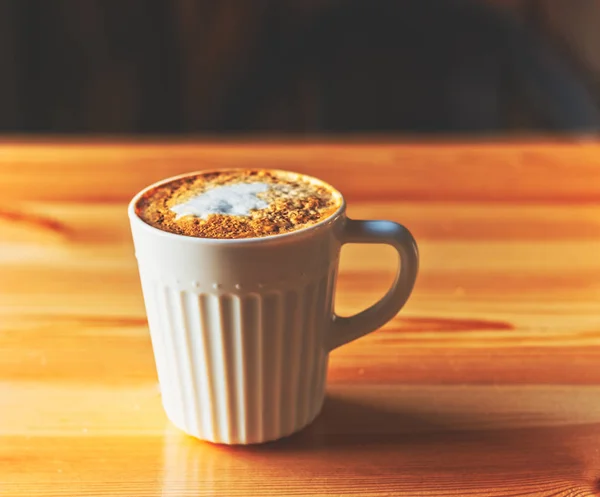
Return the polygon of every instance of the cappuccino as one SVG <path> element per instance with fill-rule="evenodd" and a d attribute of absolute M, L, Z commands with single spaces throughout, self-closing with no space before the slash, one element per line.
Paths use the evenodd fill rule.
<path fill-rule="evenodd" d="M 224 170 L 216 172 L 199 173 L 179 178 L 152 188 L 139 199 L 136 205 L 136 214 L 146 223 L 161 230 L 181 235 L 204 238 L 228 239 L 262 237 L 288 233 L 313 225 L 328 218 L 338 210 L 342 203 L 341 195 L 328 185 L 312 178 L 298 174 L 272 170 Z"/>

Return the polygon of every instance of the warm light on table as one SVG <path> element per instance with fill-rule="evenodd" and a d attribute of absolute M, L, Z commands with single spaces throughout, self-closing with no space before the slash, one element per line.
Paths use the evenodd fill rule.
<path fill-rule="evenodd" d="M 591 141 L 515 143 L 245 143 L 96 143 L 6 141 L 0 145 L 0 496 L 112 495 L 116 496 L 249 495 L 594 495 L 600 488 L 600 144 Z M 137 190 L 161 178 L 198 169 L 230 166 L 290 169 L 320 177 L 342 191 L 348 200 L 350 217 L 391 219 L 409 226 L 420 245 L 421 270 L 413 296 L 402 313 L 381 330 L 336 351 L 331 357 L 327 403 L 321 416 L 306 431 L 279 443 L 253 448 L 221 448 L 185 437 L 167 423 L 161 404 L 125 206 Z M 391 282 L 394 253 L 361 245 L 344 250 L 336 305 L 341 314 L 352 314 L 377 299 Z"/>

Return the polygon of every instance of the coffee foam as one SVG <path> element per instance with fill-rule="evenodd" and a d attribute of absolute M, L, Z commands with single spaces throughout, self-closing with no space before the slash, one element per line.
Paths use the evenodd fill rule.
<path fill-rule="evenodd" d="M 241 183 L 219 186 L 210 189 L 180 204 L 175 205 L 170 208 L 176 215 L 176 220 L 188 215 L 194 216 L 203 219 L 207 219 L 209 215 L 214 214 L 241 216 L 249 216 L 251 211 L 263 209 L 267 208 L 269 204 L 257 196 L 258 193 L 265 193 L 269 188 L 268 184 L 257 182 L 255 183 Z"/>
<path fill-rule="evenodd" d="M 177 178 L 151 188 L 141 196 L 136 205 L 136 213 L 146 223 L 156 228 L 176 234 L 204 238 L 253 238 L 288 233 L 313 225 L 333 215 L 342 204 L 341 195 L 331 187 L 317 180 L 294 173 L 258 169 L 254 170 L 226 170 L 194 174 Z"/>

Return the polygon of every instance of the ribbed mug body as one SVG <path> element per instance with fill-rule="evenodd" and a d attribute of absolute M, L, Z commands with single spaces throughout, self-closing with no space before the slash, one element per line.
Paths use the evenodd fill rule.
<path fill-rule="evenodd" d="M 324 399 L 328 357 L 327 336 L 332 322 L 335 281 L 341 244 L 339 234 L 344 222 L 343 206 L 337 214 L 316 226 L 285 235 L 246 240 L 209 240 L 176 235 L 155 229 L 144 223 L 130 210 L 131 224 L 164 408 L 172 423 L 192 436 L 218 443 L 247 444 L 274 440 L 296 432 L 311 422 L 319 413 Z"/>

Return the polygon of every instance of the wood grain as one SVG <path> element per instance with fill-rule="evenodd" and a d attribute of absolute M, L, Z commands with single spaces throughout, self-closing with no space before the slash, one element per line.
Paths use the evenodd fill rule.
<path fill-rule="evenodd" d="M 15 142 L 0 145 L 0 496 L 360 495 L 365 496 L 469 495 L 600 496 L 600 147 L 593 142 L 374 144 L 113 143 Z M 336 351 L 331 360 L 327 403 L 322 414 L 311 427 L 290 439 L 257 448 L 225 448 L 190 440 L 168 424 L 162 410 L 124 204 L 137 189 L 164 176 L 188 170 L 233 165 L 294 169 L 314 174 L 338 186 L 347 195 L 351 217 L 393 219 L 409 226 L 419 241 L 422 261 L 418 283 L 406 309 L 383 329 Z M 343 250 L 336 307 L 341 314 L 352 314 L 378 298 L 393 278 L 394 253 L 379 247 L 353 245 Z"/>
<path fill-rule="evenodd" d="M 574 141 L 514 144 L 492 143 L 459 143 L 433 147 L 426 145 L 341 142 L 336 144 L 312 143 L 283 143 L 273 147 L 258 143 L 237 143 L 233 142 L 161 144 L 152 143 L 124 144 L 93 143 L 87 144 L 47 142 L 29 146 L 27 142 L 4 142 L 0 151 L 0 181 L 4 200 L 32 200 L 113 202 L 127 200 L 142 187 L 171 175 L 202 169 L 229 167 L 262 167 L 288 169 L 315 175 L 335 185 L 351 200 L 386 200 L 476 202 L 505 201 L 566 203 L 600 202 L 600 144 L 591 138 Z M 44 170 L 44 181 L 30 181 L 40 170 Z M 360 182 L 352 175 L 361 170 Z"/>

